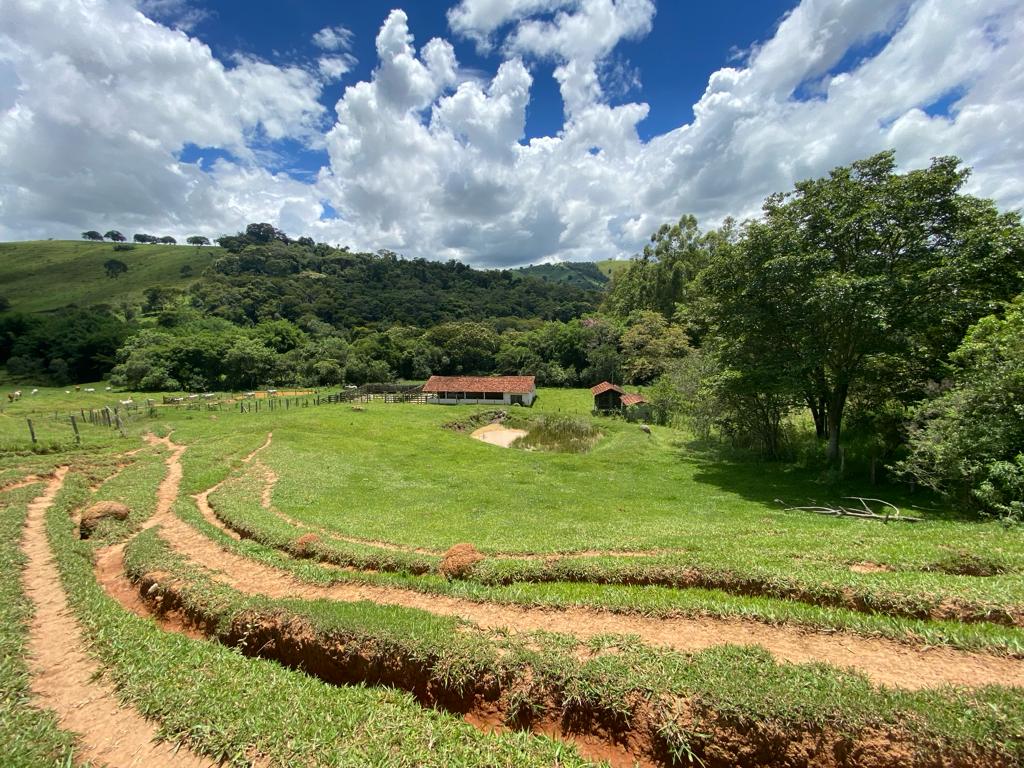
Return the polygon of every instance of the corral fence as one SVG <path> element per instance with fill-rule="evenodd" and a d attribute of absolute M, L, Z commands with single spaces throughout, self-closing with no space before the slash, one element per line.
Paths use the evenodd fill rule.
<path fill-rule="evenodd" d="M 317 405 L 325 404 L 382 402 L 387 403 L 416 403 L 423 404 L 429 402 L 434 398 L 422 391 L 422 385 L 376 384 L 367 384 L 357 388 L 343 390 L 336 393 L 317 396 Z"/>

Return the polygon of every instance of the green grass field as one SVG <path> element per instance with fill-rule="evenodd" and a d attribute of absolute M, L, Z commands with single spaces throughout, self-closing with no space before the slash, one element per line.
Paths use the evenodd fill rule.
<path fill-rule="evenodd" d="M 116 304 L 122 300 L 141 301 L 144 289 L 154 286 L 184 288 L 198 277 L 221 250 L 217 247 L 198 248 L 184 245 L 138 245 L 134 250 L 114 252 L 113 243 L 81 241 L 28 241 L 0 243 L 0 294 L 10 301 L 12 311 L 38 312 L 56 309 L 72 304 L 83 306 L 98 304 Z M 128 272 L 115 279 L 108 278 L 103 267 L 104 261 L 115 258 L 128 265 Z M 181 276 L 181 269 L 186 266 L 191 267 L 191 276 Z M 60 276 L 59 282 L 54 280 L 55 274 Z"/>
<path fill-rule="evenodd" d="M 1014 765 L 1023 755 L 1021 687 L 935 688 L 900 693 L 826 664 L 783 665 L 766 651 L 729 646 L 688 654 L 651 646 L 641 637 L 577 638 L 571 634 L 514 635 L 431 612 L 431 600 L 463 600 L 499 612 L 536 609 L 753 622 L 752 626 L 792 628 L 843 644 L 865 638 L 895 640 L 911 654 L 936 645 L 1016 665 L 1024 656 L 1024 531 L 962 516 L 932 496 L 897 486 L 829 485 L 812 472 L 728 457 L 682 431 L 592 417 L 586 390 L 542 390 L 535 408 L 510 411 L 517 427 L 548 413 L 593 420 L 601 435 L 589 452 L 574 454 L 495 447 L 450 427 L 481 409 L 386 403 L 306 406 L 307 398 L 246 414 L 226 399 L 218 407 L 142 409 L 117 430 L 88 424 L 76 446 L 64 418 L 130 397 L 95 384 L 94 394 L 44 388 L 0 413 L 0 486 L 62 464 L 72 468 L 49 518 L 50 540 L 87 637 L 123 696 L 196 750 L 243 766 L 257 753 L 274 765 L 570 765 L 583 763 L 577 752 L 629 766 L 630 754 L 655 765 L 728 764 L 775 726 L 790 736 L 748 764 L 775 764 L 806 733 L 850 749 L 877 732 L 915 754 L 965 764 Z M 125 612 L 95 581 L 89 564 L 93 553 L 118 542 L 128 542 L 128 570 L 154 611 L 180 605 L 180 614 L 199 618 L 216 644 L 188 640 Z M 182 474 L 168 513 L 221 551 L 257 570 L 232 587 L 190 558 L 187 541 L 161 526 L 136 535 L 157 508 L 157 490 L 167 478 L 167 447 L 151 446 L 128 458 L 145 434 L 168 435 L 179 446 Z M 262 570 L 294 577 L 294 584 L 389 590 L 422 598 L 420 608 L 259 596 Z M 40 732 L 39 750 L 19 745 L 25 766 L 66 748 L 67 736 L 25 699 L 24 668 L 14 666 L 0 676 L 10 700 L 8 718 Z M 925 520 L 914 524 L 826 518 L 785 506 L 838 501 L 851 494 L 886 498 Z M 126 521 L 106 520 L 88 542 L 77 542 L 68 514 L 94 501 L 120 501 L 132 510 Z M 457 579 L 440 575 L 441 554 L 459 542 L 470 542 L 486 556 Z M 32 493 L 27 488 L 0 495 L 5 530 L 16 530 Z M 467 708 L 521 728 L 503 736 L 483 735 L 461 719 Z M 609 733 L 631 734 L 634 751 L 589 751 Z M 27 445 L 24 423 L 29 416 L 49 431 L 45 446 Z M 201 515 L 192 495 L 207 490 L 216 525 Z M 17 658 L 20 636 L 12 629 L 0 638 Z M 273 704 L 280 695 L 301 703 L 301 712 Z M 15 624 L 28 608 L 11 592 Z M 296 641 L 318 660 L 288 654 Z M 592 740 L 573 742 L 569 720 Z M 17 568 L 18 552 L 8 546 L 6 568 Z M 530 736 L 529 729 L 556 735 L 555 741 Z"/>
<path fill-rule="evenodd" d="M 621 259 L 607 259 L 596 262 L 598 268 L 609 280 L 614 274 L 614 273 L 622 269 L 629 264 L 629 260 Z"/>

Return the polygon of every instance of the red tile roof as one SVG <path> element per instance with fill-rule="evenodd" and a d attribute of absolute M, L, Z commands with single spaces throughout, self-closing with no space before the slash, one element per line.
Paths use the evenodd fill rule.
<path fill-rule="evenodd" d="M 596 396 L 608 391 L 614 391 L 620 394 L 625 394 L 623 390 L 619 387 L 606 381 L 605 381 L 591 388 L 592 395 Z"/>
<path fill-rule="evenodd" d="M 647 403 L 647 399 L 641 394 L 624 394 L 621 398 L 621 404 L 626 407 L 638 404 Z"/>
<path fill-rule="evenodd" d="M 535 376 L 431 376 L 421 391 L 428 393 L 449 392 L 466 392 L 475 393 L 498 392 L 514 394 L 528 394 L 533 392 L 535 388 Z"/>

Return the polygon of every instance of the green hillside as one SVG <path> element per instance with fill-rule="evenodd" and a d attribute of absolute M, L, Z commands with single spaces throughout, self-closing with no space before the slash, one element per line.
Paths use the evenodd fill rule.
<path fill-rule="evenodd" d="M 610 280 L 615 273 L 625 267 L 630 263 L 630 259 L 606 259 L 601 261 L 595 262 L 595 266 L 604 276 L 606 280 Z"/>
<path fill-rule="evenodd" d="M 141 300 L 144 289 L 153 286 L 184 288 L 200 274 L 221 251 L 218 247 L 198 248 L 184 245 L 139 245 L 134 250 L 114 252 L 112 243 L 65 241 L 52 240 L 0 243 L 0 295 L 10 301 L 12 311 L 32 312 L 52 310 L 71 304 L 85 306 L 102 303 L 115 304 L 125 299 Z M 103 264 L 113 257 L 128 265 L 128 272 L 115 279 L 107 277 Z M 184 266 L 191 267 L 191 276 L 181 274 Z"/>
<path fill-rule="evenodd" d="M 520 274 L 539 278 L 551 282 L 562 283 L 586 289 L 601 289 L 608 281 L 608 276 L 599 269 L 597 264 L 590 262 L 559 262 L 561 263 L 534 265 L 513 270 Z"/>

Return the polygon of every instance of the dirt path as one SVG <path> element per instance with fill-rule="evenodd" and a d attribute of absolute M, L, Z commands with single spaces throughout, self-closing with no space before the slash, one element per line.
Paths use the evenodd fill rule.
<path fill-rule="evenodd" d="M 28 562 L 23 574 L 24 589 L 35 608 L 28 645 L 32 689 L 40 706 L 54 710 L 62 727 L 79 735 L 76 762 L 89 761 L 121 768 L 164 766 L 171 768 L 204 768 L 215 764 L 173 744 L 156 741 L 156 727 L 133 710 L 120 705 L 112 688 L 97 679 L 98 667 L 84 652 L 85 642 L 60 583 L 58 571 L 46 539 L 45 514 L 61 488 L 67 467 L 57 470 L 43 494 L 30 504 L 22 544 Z"/>
<path fill-rule="evenodd" d="M 46 478 L 43 476 L 31 474 L 2 486 L 0 486 L 0 493 L 22 489 L 31 485 L 44 481 Z"/>
<path fill-rule="evenodd" d="M 299 581 L 283 571 L 226 550 L 170 512 L 172 499 L 149 523 L 163 525 L 161 534 L 176 552 L 213 572 L 214 578 L 244 593 L 265 595 L 274 598 L 325 599 L 349 602 L 362 600 L 423 610 L 440 615 L 457 616 L 487 628 L 507 628 L 515 632 L 545 631 L 567 633 L 583 639 L 602 634 L 633 634 L 649 643 L 689 653 L 722 644 L 761 645 L 779 660 L 796 663 L 820 662 L 860 671 L 877 684 L 914 690 L 948 684 L 976 687 L 991 684 L 1024 686 L 1024 661 L 945 648 L 917 647 L 889 640 L 863 637 L 848 633 L 825 633 L 739 620 L 677 617 L 651 618 L 583 608 L 542 609 L 473 601 L 404 589 L 358 584 L 311 585 Z M 168 476 L 161 485 L 160 494 L 168 490 L 173 477 L 175 489 L 181 475 L 180 456 L 185 447 L 174 445 L 168 460 Z"/>
<path fill-rule="evenodd" d="M 161 446 L 168 450 L 169 454 L 165 462 L 167 469 L 167 473 L 159 485 L 157 491 L 157 504 L 154 514 L 144 527 L 150 527 L 157 520 L 172 514 L 171 510 L 178 497 L 180 485 L 183 474 L 181 463 L 181 457 L 187 446 L 177 444 L 172 441 L 170 435 L 162 439 L 150 434 L 145 437 L 148 444 L 155 446 Z"/>

